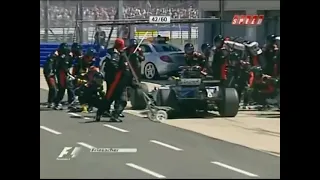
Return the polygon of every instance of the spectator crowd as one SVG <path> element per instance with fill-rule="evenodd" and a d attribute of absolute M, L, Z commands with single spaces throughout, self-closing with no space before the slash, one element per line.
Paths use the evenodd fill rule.
<path fill-rule="evenodd" d="M 198 16 L 197 2 L 194 0 L 169 1 L 163 0 L 159 2 L 154 0 L 150 1 L 125 1 L 123 5 L 124 15 L 123 13 L 123 18 L 129 19 L 133 18 L 138 19 L 142 19 L 147 18 L 152 15 L 169 16 L 173 18 L 197 18 Z M 51 27 L 62 27 L 69 26 L 73 25 L 75 19 L 76 9 L 76 4 L 69 4 L 65 2 L 63 3 L 55 3 L 49 5 L 49 18 Z M 86 20 L 111 20 L 115 18 L 117 6 L 117 3 L 110 4 L 104 5 L 106 4 L 94 4 L 94 1 L 85 1 L 88 2 L 92 2 L 92 4 L 84 4 L 83 11 L 83 18 Z M 44 25 L 44 10 L 43 5 L 41 5 L 40 12 L 40 25 Z"/>

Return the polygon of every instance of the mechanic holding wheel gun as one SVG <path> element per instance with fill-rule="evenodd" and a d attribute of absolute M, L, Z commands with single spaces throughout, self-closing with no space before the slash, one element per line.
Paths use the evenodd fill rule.
<path fill-rule="evenodd" d="M 212 63 L 211 68 L 214 79 L 219 80 L 221 81 L 221 85 L 224 85 L 224 83 L 227 78 L 227 59 L 229 55 L 228 51 L 227 50 L 224 46 L 224 37 L 221 35 L 217 35 L 214 39 L 214 45 L 215 45 L 213 62 Z"/>
<path fill-rule="evenodd" d="M 266 43 L 263 49 L 264 65 L 263 67 L 264 73 L 274 77 L 276 77 L 280 76 L 280 53 L 279 49 L 277 45 L 277 41 L 276 37 L 278 36 L 272 34 L 272 35 L 267 36 Z"/>
<path fill-rule="evenodd" d="M 125 101 L 125 97 L 126 93 L 125 90 L 128 85 L 132 84 L 132 77 L 130 73 L 129 68 L 127 64 L 127 57 L 124 51 L 124 40 L 120 38 L 117 38 L 114 43 L 114 47 L 107 50 L 107 53 L 104 62 L 105 62 L 104 69 L 104 77 L 107 84 L 107 92 L 105 97 L 101 101 L 98 108 L 95 119 L 96 121 L 100 121 L 101 117 L 105 111 L 108 115 L 110 112 L 110 105 L 115 101 Z M 124 105 L 120 105 L 115 108 L 115 110 L 111 115 L 110 121 L 117 122 L 122 122 L 119 118 L 120 111 L 121 113 L 125 107 Z"/>
<path fill-rule="evenodd" d="M 74 95 L 72 89 L 70 77 L 69 78 L 70 73 L 70 69 L 72 66 L 72 54 L 67 44 L 65 43 L 61 43 L 58 48 L 58 49 L 55 53 L 57 56 L 57 61 L 55 69 L 55 74 L 57 78 L 58 92 L 55 101 L 55 107 L 53 107 L 57 110 L 62 110 L 63 108 L 61 102 L 64 96 L 66 89 L 70 89 L 68 95 L 68 103 L 71 104 L 74 100 Z"/>
<path fill-rule="evenodd" d="M 47 103 L 48 103 L 47 107 L 49 108 L 53 108 L 54 106 L 54 101 L 56 97 L 57 93 L 57 89 L 55 71 L 55 64 L 58 56 L 54 53 L 53 53 L 48 56 L 48 57 L 45 64 L 44 63 L 43 72 L 44 76 L 49 89 Z"/>
<path fill-rule="evenodd" d="M 210 61 L 211 63 L 212 58 L 209 57 L 212 57 L 212 47 L 209 43 L 205 43 L 201 45 L 201 50 L 203 54 L 203 55 L 205 58 L 205 65 L 206 69 L 209 74 L 212 74 L 210 66 Z"/>

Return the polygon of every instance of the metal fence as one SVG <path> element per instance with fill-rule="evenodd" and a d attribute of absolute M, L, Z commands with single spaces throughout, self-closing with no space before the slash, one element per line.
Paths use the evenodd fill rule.
<path fill-rule="evenodd" d="M 116 18 L 116 11 L 120 1 L 113 0 L 103 1 L 81 1 L 83 5 L 81 9 L 78 5 L 80 0 L 66 1 L 53 0 L 51 1 L 40 1 L 40 42 L 72 42 L 76 40 L 76 19 L 80 19 L 80 13 L 82 12 L 84 20 L 111 20 Z M 130 0 L 124 0 L 122 5 L 124 13 L 122 14 L 122 18 L 133 18 L 137 19 L 148 18 L 149 14 L 156 15 L 169 15 L 173 18 L 197 18 L 199 15 L 197 8 L 197 2 L 188 0 L 173 1 L 163 0 L 142 0 L 138 1 Z M 138 39 L 142 37 L 147 30 L 149 32 L 148 37 L 160 35 L 169 37 L 171 42 L 177 45 L 183 45 L 187 41 L 196 44 L 198 37 L 198 26 L 201 24 L 192 24 L 190 29 L 188 24 L 176 24 L 172 25 L 160 25 L 146 26 L 140 25 L 134 27 L 134 36 Z M 273 33 L 280 34 L 280 16 L 272 18 L 266 18 L 262 26 L 257 27 L 257 40 L 262 41 L 268 34 Z M 246 27 L 237 26 L 231 25 L 232 16 L 231 14 L 223 24 L 223 30 L 222 34 L 229 36 L 246 36 Z M 91 23 L 85 23 L 82 28 L 83 29 L 81 38 L 84 43 L 88 43 L 93 42 L 93 38 L 95 31 L 95 24 Z M 111 39 L 117 38 L 118 33 L 118 29 L 116 26 L 111 36 Z M 106 31 L 106 34 L 109 34 L 111 27 L 103 27 L 102 30 Z M 220 33 L 217 29 L 214 33 Z M 218 24 L 216 28 L 220 29 Z"/>
<path fill-rule="evenodd" d="M 58 42 L 62 41 L 67 42 L 73 42 L 75 39 L 77 30 L 76 27 L 76 18 L 80 19 L 80 15 L 81 11 L 78 5 L 80 1 L 61 1 L 40 1 L 40 42 Z M 195 1 L 179 1 L 157 0 L 142 0 L 138 1 L 128 0 L 123 2 L 123 13 L 121 18 L 132 18 L 139 19 L 148 18 L 149 15 L 169 15 L 173 18 L 184 18 L 188 17 L 192 18 L 196 18 L 198 14 Z M 134 26 L 134 37 L 138 39 L 147 31 L 151 32 L 147 36 L 155 36 L 160 35 L 169 37 L 171 42 L 177 44 L 184 44 L 188 39 L 192 42 L 195 43 L 198 36 L 198 31 L 194 24 L 191 29 L 187 24 L 179 24 L 175 25 Z M 82 1 L 83 20 L 111 20 L 116 18 L 116 11 L 120 1 L 112 1 Z M 88 43 L 92 42 L 95 31 L 95 24 L 91 23 L 87 23 L 83 24 L 82 39 L 84 43 Z M 116 38 L 119 31 L 116 26 L 111 36 L 111 39 Z M 109 34 L 111 27 L 101 27 L 108 34 Z"/>

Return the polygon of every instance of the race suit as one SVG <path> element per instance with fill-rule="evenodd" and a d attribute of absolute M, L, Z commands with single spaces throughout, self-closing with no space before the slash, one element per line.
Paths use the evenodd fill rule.
<path fill-rule="evenodd" d="M 55 69 L 55 74 L 57 78 L 58 86 L 58 92 L 56 97 L 55 104 L 58 105 L 60 104 L 64 96 L 66 89 L 68 89 L 67 94 L 68 92 L 68 103 L 71 104 L 74 100 L 73 88 L 72 81 L 69 80 L 68 76 L 70 73 L 70 69 L 72 66 L 72 53 L 70 53 L 66 55 L 60 55 L 57 57 L 57 61 Z M 55 54 L 58 55 L 58 53 Z"/>
<path fill-rule="evenodd" d="M 191 55 L 185 54 L 185 61 L 187 66 L 200 66 L 203 70 L 205 67 L 206 57 L 200 53 L 196 52 L 195 52 Z"/>
<path fill-rule="evenodd" d="M 58 56 L 54 53 L 52 54 L 50 54 L 47 59 L 45 65 L 44 63 L 43 72 L 44 76 L 49 89 L 48 96 L 48 101 L 47 99 L 48 105 L 48 107 L 52 107 L 51 104 L 54 103 L 55 97 L 56 99 L 57 91 L 58 91 L 57 89 L 55 73 L 55 64 Z"/>
<path fill-rule="evenodd" d="M 82 106 L 83 109 L 86 104 L 91 108 L 92 107 L 99 107 L 99 104 L 101 100 L 105 95 L 104 91 L 103 90 L 103 84 L 97 84 L 94 80 L 93 82 L 93 77 L 95 74 L 96 73 L 100 73 L 98 72 L 93 70 L 89 70 L 85 75 L 82 81 L 79 78 L 79 84 L 82 84 L 76 89 L 75 93 L 78 97 L 79 95 L 79 102 Z"/>
<path fill-rule="evenodd" d="M 229 52 L 223 47 L 222 48 L 218 48 L 214 50 L 214 56 L 213 61 L 211 66 L 212 72 L 214 79 L 219 80 L 221 80 L 221 83 L 222 85 L 227 78 L 227 68 Z"/>
<path fill-rule="evenodd" d="M 260 76 L 255 76 L 252 72 L 249 81 L 249 89 L 244 97 L 244 106 L 246 106 L 248 104 L 249 98 L 250 97 L 256 102 L 261 105 L 265 106 L 266 104 L 266 100 L 267 98 L 271 98 L 276 95 L 276 79 L 275 79 L 268 75 L 264 74 Z"/>
<path fill-rule="evenodd" d="M 106 58 L 104 61 L 105 65 L 104 66 L 104 73 L 105 80 L 107 84 L 107 89 L 106 96 L 102 100 L 97 112 L 97 117 L 101 116 L 105 112 L 110 113 L 110 106 L 114 101 L 121 102 L 125 102 L 125 104 L 115 104 L 115 110 L 113 114 L 114 118 L 118 118 L 121 113 L 124 109 L 126 105 L 126 94 L 125 90 L 128 85 L 133 80 L 126 62 L 127 57 L 124 52 L 118 52 L 115 48 L 111 48 L 107 50 Z"/>
<path fill-rule="evenodd" d="M 85 56 L 81 56 L 76 59 L 77 60 L 73 68 L 72 74 L 76 79 L 76 81 L 74 82 L 79 82 L 78 79 L 85 79 L 84 77 L 88 71 L 90 66 L 91 66 L 91 63 L 87 63 L 84 58 L 86 58 Z M 78 86 L 78 84 L 76 83 L 75 84 L 77 88 Z"/>
<path fill-rule="evenodd" d="M 126 54 L 129 59 L 129 61 L 134 71 L 134 72 L 137 76 L 139 83 L 141 80 L 141 62 L 145 60 L 145 58 L 141 49 L 142 48 L 138 48 L 136 52 L 134 54 L 135 47 L 131 47 L 126 49 Z"/>
<path fill-rule="evenodd" d="M 265 63 L 263 67 L 264 73 L 274 77 L 276 77 L 280 76 L 280 52 L 276 44 L 272 46 L 266 46 L 263 48 L 263 52 L 264 62 Z"/>

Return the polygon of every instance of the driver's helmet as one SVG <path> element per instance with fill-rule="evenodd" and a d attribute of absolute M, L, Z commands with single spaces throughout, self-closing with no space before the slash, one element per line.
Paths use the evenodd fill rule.
<path fill-rule="evenodd" d="M 191 43 L 187 43 L 186 45 L 185 43 L 184 49 L 185 53 L 189 55 L 193 54 L 194 50 L 194 45 Z"/>
<path fill-rule="evenodd" d="M 206 53 L 210 51 L 211 47 L 212 46 L 208 43 L 203 43 L 201 46 L 201 51 L 204 53 Z"/>
<path fill-rule="evenodd" d="M 82 52 L 82 46 L 78 43 L 73 43 L 71 46 L 71 52 L 77 56 L 80 56 Z"/>
<path fill-rule="evenodd" d="M 69 52 L 69 47 L 67 43 L 61 43 L 58 47 L 57 52 L 58 50 L 59 55 L 67 55 Z"/>

